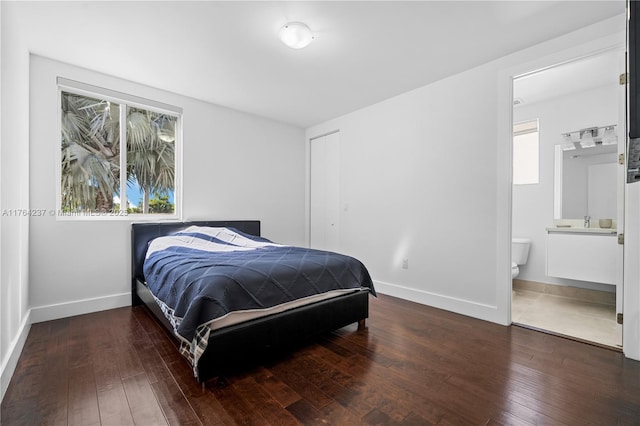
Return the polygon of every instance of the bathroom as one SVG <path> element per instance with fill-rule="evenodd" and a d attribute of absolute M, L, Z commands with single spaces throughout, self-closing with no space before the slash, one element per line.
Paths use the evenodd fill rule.
<path fill-rule="evenodd" d="M 512 256 L 516 256 L 524 247 L 526 256 L 513 272 L 512 323 L 619 350 L 622 346 L 622 327 L 618 322 L 618 316 L 622 311 L 622 245 L 618 244 L 617 234 L 623 229 L 622 212 L 624 199 L 623 168 L 617 166 L 618 152 L 623 152 L 624 116 L 624 87 L 619 80 L 624 68 L 624 49 L 611 49 L 514 79 L 514 104 L 513 111 L 514 133 L 514 182 L 512 196 L 512 235 L 520 244 L 512 244 Z"/>

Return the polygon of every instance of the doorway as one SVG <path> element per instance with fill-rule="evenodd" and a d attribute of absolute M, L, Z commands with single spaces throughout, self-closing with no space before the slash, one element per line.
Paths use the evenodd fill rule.
<path fill-rule="evenodd" d="M 316 249 L 339 252 L 340 246 L 340 137 L 339 130 L 331 133 L 311 139 L 310 146 L 310 247 Z"/>
<path fill-rule="evenodd" d="M 513 79 L 513 116 L 514 130 L 522 129 L 522 123 L 537 123 L 537 158 L 532 158 L 531 149 L 523 157 L 518 155 L 522 147 L 516 145 L 524 138 L 513 137 L 514 183 L 512 190 L 512 237 L 530 242 L 528 257 L 514 268 L 512 284 L 511 319 L 516 324 L 612 348 L 622 348 L 622 326 L 617 323 L 617 314 L 622 312 L 623 246 L 617 244 L 617 235 L 624 229 L 624 166 L 618 166 L 618 155 L 625 150 L 625 109 L 624 86 L 619 85 L 619 77 L 624 71 L 624 49 L 608 50 L 525 74 Z M 537 161 L 538 177 L 519 183 L 515 177 L 523 166 L 521 159 Z"/>

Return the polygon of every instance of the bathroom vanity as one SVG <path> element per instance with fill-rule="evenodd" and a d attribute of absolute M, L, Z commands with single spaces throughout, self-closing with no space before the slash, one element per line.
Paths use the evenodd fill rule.
<path fill-rule="evenodd" d="M 623 246 L 618 243 L 618 232 L 624 232 L 624 223 L 618 230 L 618 219 L 621 219 L 624 199 L 624 170 L 618 164 L 618 144 L 596 145 L 592 147 L 583 147 L 576 142 L 573 149 L 564 151 L 560 145 L 555 145 L 554 182 L 554 208 L 553 223 L 546 230 L 546 276 L 574 280 L 577 287 L 583 286 L 578 282 L 601 284 L 615 287 L 616 313 L 623 313 Z M 596 287 L 604 290 L 608 286 Z M 572 286 L 572 282 L 562 284 Z"/>
<path fill-rule="evenodd" d="M 617 312 L 622 312 L 622 246 L 618 244 L 618 227 L 617 218 L 621 218 L 624 184 L 624 174 L 617 161 L 617 145 L 598 145 L 588 148 L 582 148 L 576 143 L 575 150 L 563 151 L 560 145 L 555 146 L 554 181 L 554 220 L 551 227 L 546 228 L 546 275 L 554 277 L 616 286 Z"/>
<path fill-rule="evenodd" d="M 548 276 L 585 281 L 616 285 L 617 252 L 618 248 L 616 228 L 550 227 L 547 230 L 547 253 L 546 272 Z"/>

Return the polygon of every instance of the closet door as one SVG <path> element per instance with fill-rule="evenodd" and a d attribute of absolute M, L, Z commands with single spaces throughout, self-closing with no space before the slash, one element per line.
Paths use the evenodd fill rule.
<path fill-rule="evenodd" d="M 332 251 L 339 251 L 339 208 L 340 204 L 339 185 L 339 158 L 340 154 L 339 143 L 339 132 L 328 135 L 311 140 L 310 195 L 310 247 L 318 249 Z"/>

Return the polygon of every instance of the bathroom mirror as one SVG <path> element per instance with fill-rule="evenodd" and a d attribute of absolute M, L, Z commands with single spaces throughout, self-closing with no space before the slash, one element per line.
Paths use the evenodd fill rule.
<path fill-rule="evenodd" d="M 582 148 L 577 144 L 576 150 L 564 151 L 558 144 L 555 148 L 554 199 L 554 219 L 582 219 L 587 215 L 593 218 L 616 218 L 617 210 L 617 145 L 598 145 L 588 148 Z"/>

